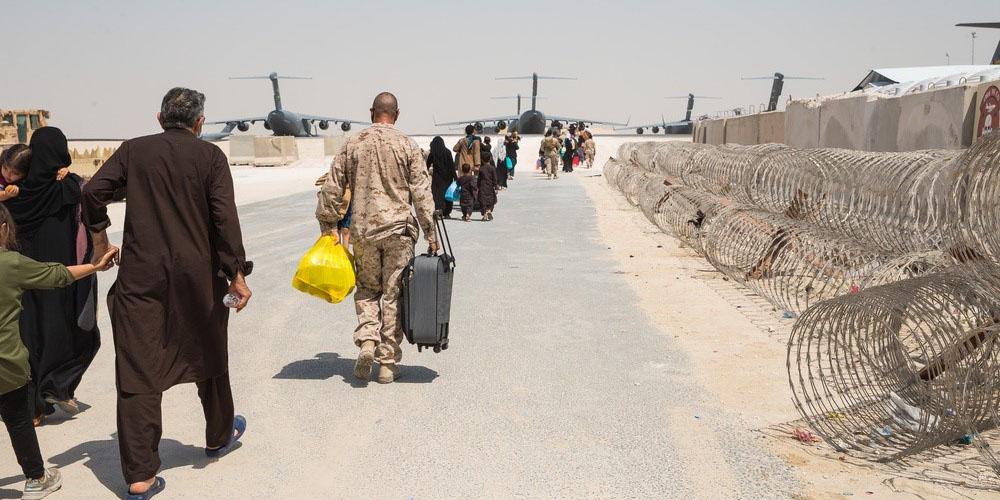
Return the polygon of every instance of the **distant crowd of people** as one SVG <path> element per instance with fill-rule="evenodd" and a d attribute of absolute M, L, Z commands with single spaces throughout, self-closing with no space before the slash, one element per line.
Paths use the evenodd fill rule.
<path fill-rule="evenodd" d="M 542 140 L 538 154 L 537 169 L 544 172 L 549 180 L 558 179 L 558 169 L 561 163 L 563 173 L 572 173 L 576 167 L 582 164 L 588 168 L 592 168 L 596 151 L 596 146 L 591 132 L 572 123 L 565 131 L 561 126 L 554 126 L 546 131 Z"/>

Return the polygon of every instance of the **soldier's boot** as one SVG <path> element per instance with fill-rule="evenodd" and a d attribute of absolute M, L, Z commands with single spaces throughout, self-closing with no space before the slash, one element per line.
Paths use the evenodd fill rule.
<path fill-rule="evenodd" d="M 376 343 L 374 340 L 367 340 L 362 343 L 355 367 L 354 373 L 357 378 L 363 380 L 368 380 L 371 375 L 374 358 Z"/>
<path fill-rule="evenodd" d="M 401 367 L 396 364 L 382 364 L 379 369 L 377 381 L 381 384 L 389 384 L 401 377 Z"/>

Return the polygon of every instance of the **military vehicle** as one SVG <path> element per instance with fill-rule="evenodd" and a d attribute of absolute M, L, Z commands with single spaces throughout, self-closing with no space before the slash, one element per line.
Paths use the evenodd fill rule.
<path fill-rule="evenodd" d="M 42 127 L 46 126 L 46 121 L 50 115 L 47 110 L 37 109 L 30 109 L 12 110 L 0 109 L 0 150 L 4 149 L 12 145 L 20 143 L 28 143 L 33 132 Z"/>

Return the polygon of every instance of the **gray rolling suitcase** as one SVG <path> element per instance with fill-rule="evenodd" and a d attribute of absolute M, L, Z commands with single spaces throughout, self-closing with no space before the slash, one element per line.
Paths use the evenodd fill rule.
<path fill-rule="evenodd" d="M 436 212 L 434 216 L 442 252 L 438 255 L 423 254 L 415 256 L 408 267 L 404 270 L 402 287 L 403 325 L 405 336 L 410 343 L 417 345 L 419 351 L 426 347 L 438 352 L 448 348 L 448 339 L 452 290 L 455 263 L 450 242 L 440 212 Z"/>

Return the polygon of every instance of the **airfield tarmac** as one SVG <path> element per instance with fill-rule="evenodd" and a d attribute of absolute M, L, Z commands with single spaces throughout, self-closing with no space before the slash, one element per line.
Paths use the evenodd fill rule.
<path fill-rule="evenodd" d="M 247 253 L 257 266 L 248 281 L 256 294 L 247 310 L 231 318 L 230 366 L 237 411 L 247 416 L 249 426 L 241 449 L 215 463 L 203 456 L 203 420 L 194 386 L 177 387 L 164 395 L 164 434 L 160 449 L 168 488 L 159 498 L 650 498 L 838 498 L 864 494 L 967 495 L 918 483 L 885 483 L 886 475 L 812 457 L 787 442 L 778 443 L 758 430 L 797 418 L 789 400 L 783 345 L 790 323 L 720 279 L 706 262 L 658 231 L 600 178 L 600 165 L 547 181 L 531 167 L 539 138 L 527 137 L 522 144 L 522 166 L 500 201 L 492 224 L 448 222 L 457 261 L 451 349 L 439 354 L 404 347 L 405 376 L 395 385 L 360 384 L 353 377 L 355 311 L 350 301 L 333 306 L 296 292 L 289 284 L 298 260 L 316 238 L 314 180 L 326 170 L 327 159 L 312 158 L 281 168 L 233 168 Z M 44 455 L 64 472 L 64 490 L 51 498 L 113 498 L 123 491 L 115 433 L 114 355 L 106 309 L 99 317 L 105 343 L 76 394 L 87 410 L 70 419 L 58 413 L 38 432 Z M 21 484 L 15 466 L 8 466 L 0 479 L 0 498 L 17 498 Z M 599 161 L 604 159 L 633 136 L 597 137 Z M 121 242 L 120 206 L 111 229 L 113 241 Z M 10 447 L 0 447 L 0 463 L 15 464 Z M 100 276 L 102 296 L 114 280 L 113 270 Z M 300 152 L 317 141 L 303 140 Z M 431 137 L 416 137 L 425 148 Z"/>

